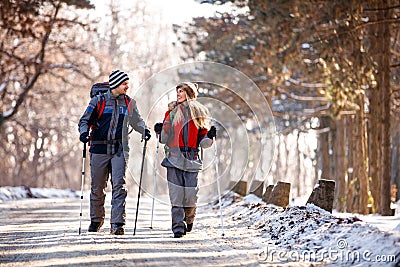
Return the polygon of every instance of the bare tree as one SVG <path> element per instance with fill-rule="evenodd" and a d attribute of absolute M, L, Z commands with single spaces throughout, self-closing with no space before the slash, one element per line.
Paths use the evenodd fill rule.
<path fill-rule="evenodd" d="M 58 62 L 50 62 L 48 55 L 50 49 L 58 44 L 50 37 L 54 29 L 60 30 L 81 23 L 75 19 L 70 19 L 60 16 L 61 11 L 65 5 L 72 5 L 78 8 L 93 8 L 89 1 L 63 1 L 29 1 L 30 3 L 23 1 L 2 1 L 1 6 L 1 34 L 0 55 L 1 75 L 0 85 L 1 101 L 4 111 L 0 115 L 0 125 L 14 117 L 25 100 L 29 92 L 34 88 L 36 83 L 40 77 L 55 68 L 60 68 L 67 67 L 69 62 L 62 64 L 57 64 Z"/>

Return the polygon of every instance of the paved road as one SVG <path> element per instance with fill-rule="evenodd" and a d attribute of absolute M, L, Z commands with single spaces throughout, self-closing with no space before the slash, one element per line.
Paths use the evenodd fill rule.
<path fill-rule="evenodd" d="M 257 254 L 261 251 L 251 243 L 252 237 L 261 234 L 255 231 L 239 225 L 225 216 L 225 238 L 221 237 L 219 214 L 218 210 L 210 207 L 204 207 L 200 209 L 193 231 L 181 239 L 174 239 L 170 227 L 170 206 L 156 202 L 156 209 L 154 215 L 153 230 L 150 229 L 151 199 L 145 197 L 141 198 L 138 225 L 135 237 L 133 231 L 136 204 L 135 200 L 129 199 L 127 203 L 127 224 L 125 236 L 113 236 L 109 234 L 109 224 L 104 224 L 101 233 L 87 233 L 87 227 L 89 223 L 88 210 L 88 203 L 85 203 L 82 227 L 82 234 L 78 236 L 80 199 L 31 199 L 0 203 L 0 266 L 7 266 L 256 266 L 260 265 Z M 106 205 L 106 214 L 110 214 L 110 207 Z"/>

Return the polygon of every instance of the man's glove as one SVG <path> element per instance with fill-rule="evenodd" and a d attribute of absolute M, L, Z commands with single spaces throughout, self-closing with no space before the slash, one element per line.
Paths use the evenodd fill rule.
<path fill-rule="evenodd" d="M 84 132 L 82 133 L 81 133 L 79 138 L 81 142 L 86 143 L 89 141 L 88 135 L 90 134 L 88 132 Z"/>
<path fill-rule="evenodd" d="M 216 137 L 216 130 L 215 126 L 211 126 L 209 130 L 208 129 L 207 137 L 211 139 L 214 139 L 212 138 Z"/>
<path fill-rule="evenodd" d="M 150 130 L 146 128 L 144 134 L 144 138 L 147 142 L 151 137 Z"/>
<path fill-rule="evenodd" d="M 160 135 L 162 130 L 163 124 L 164 123 L 156 123 L 154 126 L 154 130 L 156 133 L 156 134 Z"/>

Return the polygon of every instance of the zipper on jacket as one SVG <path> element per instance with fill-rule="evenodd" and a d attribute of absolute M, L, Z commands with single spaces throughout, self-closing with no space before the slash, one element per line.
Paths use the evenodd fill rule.
<path fill-rule="evenodd" d="M 110 126 L 108 139 L 111 140 L 115 139 L 116 132 L 116 128 L 118 123 L 117 117 L 118 119 L 118 100 L 117 98 L 113 99 L 110 98 L 111 101 L 113 101 L 113 112 L 112 114 Z M 110 153 L 113 154 L 115 153 L 115 144 L 108 144 L 110 147 Z"/>

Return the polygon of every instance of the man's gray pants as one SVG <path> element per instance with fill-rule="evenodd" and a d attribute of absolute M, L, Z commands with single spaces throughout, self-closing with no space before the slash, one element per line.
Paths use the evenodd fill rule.
<path fill-rule="evenodd" d="M 91 175 L 90 213 L 91 221 L 96 222 L 103 222 L 105 217 L 105 211 L 104 204 L 106 195 L 105 188 L 106 188 L 109 171 L 111 169 L 112 198 L 111 203 L 112 206 L 111 211 L 111 218 L 110 223 L 121 223 L 125 224 L 126 214 L 125 207 L 126 203 L 127 191 L 125 174 L 126 164 L 125 158 L 123 152 L 119 152 L 113 155 L 91 153 L 90 157 Z"/>
<path fill-rule="evenodd" d="M 172 219 L 172 230 L 174 233 L 181 232 L 185 232 L 185 223 L 189 224 L 193 223 L 196 213 L 196 207 L 198 188 L 198 172 L 190 172 L 171 167 L 167 167 L 167 176 L 170 200 L 172 205 L 171 211 Z"/>

